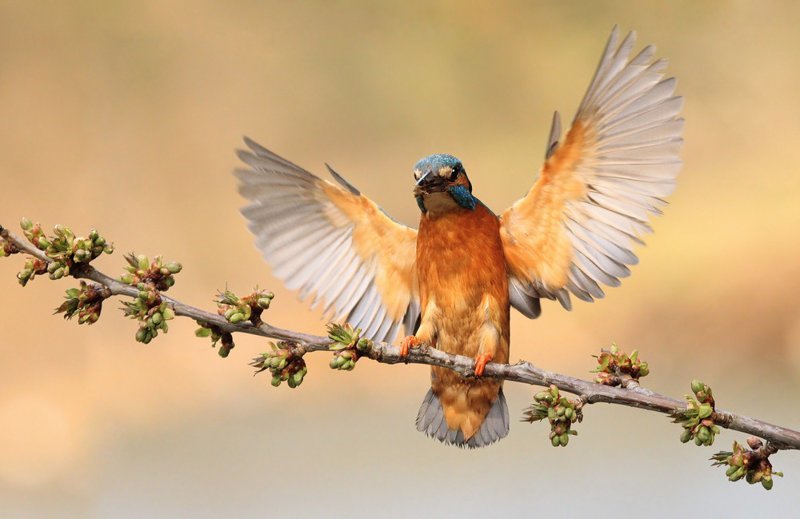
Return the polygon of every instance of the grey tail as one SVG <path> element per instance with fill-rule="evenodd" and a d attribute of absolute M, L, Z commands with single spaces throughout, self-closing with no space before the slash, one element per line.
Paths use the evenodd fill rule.
<path fill-rule="evenodd" d="M 479 430 L 473 437 L 465 442 L 463 433 L 460 429 L 456 430 L 449 429 L 444 418 L 444 411 L 439 399 L 430 388 L 426 395 L 419 410 L 416 422 L 417 430 L 446 444 L 451 444 L 459 447 L 473 448 L 484 447 L 505 437 L 509 430 L 509 413 L 505 397 L 501 388 L 497 397 Z"/>

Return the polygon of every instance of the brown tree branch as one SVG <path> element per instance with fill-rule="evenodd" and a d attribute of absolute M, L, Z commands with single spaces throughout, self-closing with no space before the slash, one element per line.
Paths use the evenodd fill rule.
<path fill-rule="evenodd" d="M 627 406 L 672 415 L 686 410 L 687 406 L 685 401 L 657 393 L 639 385 L 635 380 L 623 376 L 619 387 L 600 384 L 544 370 L 525 360 L 512 365 L 492 363 L 486 365 L 485 376 L 545 387 L 554 385 L 561 390 L 579 396 L 584 403 L 606 403 Z M 290 342 L 297 353 L 328 351 L 333 343 L 329 338 L 282 329 L 263 322 L 253 323 L 247 321 L 233 324 L 220 315 L 194 307 L 162 294 L 160 298 L 172 307 L 176 315 L 187 317 L 229 333 L 243 333 Z M 464 376 L 474 376 L 473 359 L 463 356 L 449 354 L 425 345 L 411 350 L 408 356 L 402 358 L 399 347 L 386 343 L 374 343 L 370 349 L 360 355 L 385 364 L 411 363 L 445 367 L 453 370 Z M 780 449 L 800 449 L 800 432 L 731 412 L 715 410 L 712 421 L 721 427 L 764 438 L 772 451 Z M 70 273 L 75 278 L 91 280 L 108 288 L 112 294 L 136 298 L 139 292 L 136 288 L 115 279 L 86 264 L 74 265 Z M 41 250 L 0 226 L 0 237 L 20 251 L 46 262 L 51 261 Z"/>

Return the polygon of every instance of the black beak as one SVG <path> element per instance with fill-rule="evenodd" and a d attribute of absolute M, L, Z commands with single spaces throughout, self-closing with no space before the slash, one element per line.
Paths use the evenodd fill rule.
<path fill-rule="evenodd" d="M 427 194 L 435 192 L 443 192 L 446 188 L 446 180 L 439 175 L 430 170 L 422 175 L 416 183 L 414 189 L 414 194 L 418 196 L 423 194 Z"/>

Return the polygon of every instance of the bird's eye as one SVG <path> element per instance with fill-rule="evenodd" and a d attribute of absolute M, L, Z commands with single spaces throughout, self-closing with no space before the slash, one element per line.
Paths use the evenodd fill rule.
<path fill-rule="evenodd" d="M 451 181 L 455 181 L 458 176 L 463 170 L 463 168 L 459 165 L 457 165 L 457 166 L 453 168 L 451 173 L 449 176 L 449 180 Z"/>

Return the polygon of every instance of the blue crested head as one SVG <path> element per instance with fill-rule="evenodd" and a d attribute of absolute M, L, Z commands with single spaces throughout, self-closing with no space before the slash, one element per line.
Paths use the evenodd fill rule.
<path fill-rule="evenodd" d="M 414 167 L 414 175 L 416 182 L 414 192 L 418 205 L 423 213 L 428 212 L 433 209 L 437 212 L 450 208 L 454 209 L 459 207 L 472 210 L 476 207 L 477 200 L 472 194 L 472 187 L 460 160 L 450 154 L 433 154 L 418 161 Z M 442 199 L 443 194 L 449 195 Z"/>
<path fill-rule="evenodd" d="M 414 165 L 414 170 L 425 173 L 429 171 L 438 171 L 442 168 L 447 168 L 456 169 L 457 167 L 461 167 L 461 161 L 452 155 L 446 154 L 434 154 L 421 159 Z"/>

